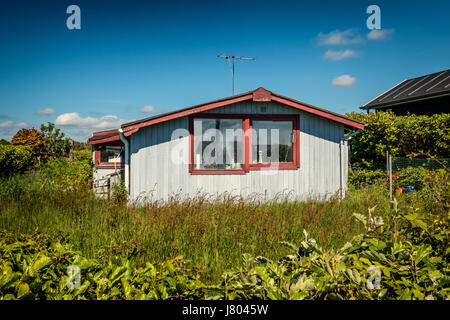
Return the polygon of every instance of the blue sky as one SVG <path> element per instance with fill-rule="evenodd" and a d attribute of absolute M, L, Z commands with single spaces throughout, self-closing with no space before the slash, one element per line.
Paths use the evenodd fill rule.
<path fill-rule="evenodd" d="M 84 141 L 95 131 L 118 127 L 121 123 L 232 95 L 231 69 L 227 61 L 216 57 L 220 53 L 257 58 L 236 64 L 236 94 L 261 87 L 339 113 L 359 111 L 358 107 L 404 79 L 450 68 L 450 50 L 449 1 L 316 1 L 159 1 L 43 1 L 1 0 L 0 8 L 0 138 L 10 139 L 21 127 L 39 127 L 41 123 L 54 122 L 75 140 Z M 377 4 L 381 10 L 381 30 L 368 35 L 366 7 Z M 77 4 L 81 10 L 81 30 L 69 30 L 66 26 L 67 6 Z"/>

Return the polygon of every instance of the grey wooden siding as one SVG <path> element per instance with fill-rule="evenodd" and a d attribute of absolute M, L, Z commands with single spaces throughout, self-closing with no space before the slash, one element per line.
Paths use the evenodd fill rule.
<path fill-rule="evenodd" d="M 284 194 L 296 199 L 325 198 L 337 193 L 341 187 L 341 174 L 343 174 L 345 190 L 347 179 L 347 145 L 340 146 L 340 140 L 344 134 L 344 128 L 342 124 L 291 108 L 275 102 L 243 102 L 212 110 L 207 113 L 294 114 L 300 114 L 300 168 L 296 170 L 264 171 L 251 171 L 244 175 L 191 175 L 188 170 L 189 136 L 171 141 L 172 132 L 177 129 L 183 129 L 188 130 L 188 118 L 184 117 L 143 128 L 131 136 L 130 147 L 130 195 L 132 200 L 166 200 L 171 196 L 178 194 L 184 196 L 194 196 L 200 192 L 216 195 L 229 192 L 235 195 L 264 199 L 271 199 L 279 195 Z M 176 149 L 184 149 L 184 163 L 175 163 L 171 158 Z M 340 155 L 341 147 L 344 156 L 342 164 Z"/>

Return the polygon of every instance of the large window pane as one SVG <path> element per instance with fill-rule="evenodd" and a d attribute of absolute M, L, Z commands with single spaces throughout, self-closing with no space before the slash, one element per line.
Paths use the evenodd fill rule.
<path fill-rule="evenodd" d="M 293 121 L 276 121 L 256 120 L 252 122 L 253 131 L 252 146 L 252 164 L 263 163 L 288 163 L 293 162 Z"/>
<path fill-rule="evenodd" d="M 100 150 L 100 161 L 103 162 L 118 163 L 123 162 L 124 148 L 123 146 L 102 146 Z"/>
<path fill-rule="evenodd" d="M 194 120 L 194 169 L 221 170 L 237 170 L 242 169 L 243 157 L 243 142 L 242 119 L 220 119 L 198 118 Z"/>

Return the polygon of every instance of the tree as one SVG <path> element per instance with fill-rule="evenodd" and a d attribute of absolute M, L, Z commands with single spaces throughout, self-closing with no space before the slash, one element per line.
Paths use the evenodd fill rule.
<path fill-rule="evenodd" d="M 9 145 L 10 144 L 7 140 L 3 139 L 0 139 L 0 145 Z"/>
<path fill-rule="evenodd" d="M 34 129 L 22 129 L 17 132 L 14 136 L 11 141 L 11 145 L 20 145 L 29 146 L 32 150 L 35 156 L 40 154 L 44 146 L 44 134 L 37 130 L 33 128 Z"/>
<path fill-rule="evenodd" d="M 71 138 L 65 138 L 65 134 L 52 123 L 48 121 L 47 125 L 43 124 L 41 126 L 41 132 L 43 133 L 45 142 L 45 152 L 46 158 L 51 159 L 59 157 L 67 156 L 70 152 L 71 144 Z"/>

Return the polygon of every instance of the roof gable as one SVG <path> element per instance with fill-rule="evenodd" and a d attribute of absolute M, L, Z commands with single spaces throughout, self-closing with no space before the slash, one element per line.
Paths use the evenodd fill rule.
<path fill-rule="evenodd" d="M 345 125 L 359 129 L 364 129 L 364 124 L 358 121 L 353 120 L 339 114 L 323 109 L 277 94 L 276 94 L 261 87 L 255 90 L 241 94 L 218 100 L 186 108 L 163 114 L 123 124 L 122 126 L 125 136 L 129 136 L 139 130 L 140 128 L 170 120 L 210 110 L 239 102 L 248 100 L 259 101 L 275 101 L 290 107 L 341 123 Z"/>

